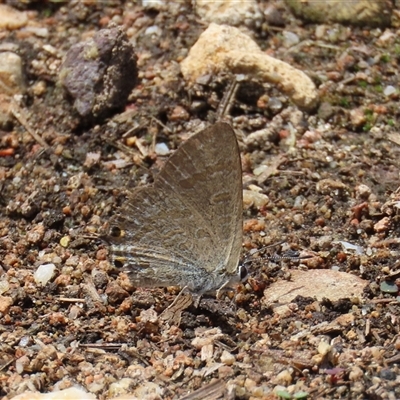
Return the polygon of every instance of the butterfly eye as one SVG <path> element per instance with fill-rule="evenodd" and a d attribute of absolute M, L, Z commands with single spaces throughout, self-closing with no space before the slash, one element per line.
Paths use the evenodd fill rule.
<path fill-rule="evenodd" d="M 123 268 L 124 264 L 124 262 L 118 259 L 115 259 L 114 262 L 114 266 L 119 269 Z"/>
<path fill-rule="evenodd" d="M 240 281 L 243 282 L 247 280 L 248 276 L 248 272 L 247 268 L 243 265 L 241 265 L 240 267 L 239 265 L 239 269 L 238 273 Z"/>
<path fill-rule="evenodd" d="M 110 231 L 110 235 L 114 237 L 119 237 L 123 236 L 123 231 L 117 226 L 112 226 L 111 230 Z"/>

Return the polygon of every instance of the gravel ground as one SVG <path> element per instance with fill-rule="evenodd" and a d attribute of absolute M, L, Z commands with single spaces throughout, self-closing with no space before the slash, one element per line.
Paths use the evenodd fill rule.
<path fill-rule="evenodd" d="M 265 53 L 305 73 L 315 85 L 318 101 L 311 110 L 299 107 L 287 86 L 222 72 L 191 83 L 182 77 L 179 66 L 208 24 L 197 15 L 190 1 L 157 3 L 147 6 L 121 1 L 60 3 L 27 1 L 14 4 L 16 26 L 8 24 L 0 30 L 0 52 L 10 57 L 7 66 L 17 66 L 10 83 L 0 77 L 0 179 L 0 396 L 7 400 L 27 391 L 50 392 L 76 386 L 102 400 L 127 395 L 126 399 L 278 399 L 400 399 L 399 269 L 399 148 L 398 118 L 400 41 L 395 20 L 389 28 L 352 27 L 333 23 L 306 24 L 293 16 L 282 2 L 260 4 L 260 14 L 237 24 Z M 237 135 L 242 157 L 244 196 L 244 234 L 243 257 L 249 267 L 249 280 L 221 299 L 205 294 L 197 307 L 192 304 L 173 320 L 160 317 L 179 292 L 177 288 L 156 289 L 134 288 L 128 277 L 110 265 L 107 244 L 98 239 L 133 187 L 151 182 L 166 160 L 165 153 L 176 149 L 191 133 L 219 119 L 219 107 L 231 88 L 235 87 L 222 118 L 231 124 Z M 75 44 L 90 42 L 102 28 L 116 29 L 107 37 L 119 51 L 106 53 L 123 72 L 103 74 L 102 66 L 90 64 L 107 84 L 99 91 L 79 93 L 79 72 L 72 81 L 73 89 L 66 95 L 65 76 L 78 62 L 62 63 Z M 284 291 L 296 293 L 289 299 L 274 295 L 282 284 L 293 284 Z M 90 47 L 83 47 L 82 64 L 92 60 Z M 308 258 L 277 259 L 292 252 Z M 267 252 L 253 253 L 254 249 L 274 244 Z M 360 295 L 355 295 L 355 286 L 360 285 Z M 301 295 L 296 289 L 308 287 Z"/>

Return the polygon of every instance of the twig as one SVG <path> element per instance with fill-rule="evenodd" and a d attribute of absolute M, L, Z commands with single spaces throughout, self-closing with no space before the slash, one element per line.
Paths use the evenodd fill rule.
<path fill-rule="evenodd" d="M 18 121 L 35 140 L 43 147 L 47 149 L 51 147 L 43 140 L 43 138 L 38 135 L 29 125 L 26 118 L 23 114 L 23 112 L 21 108 L 14 102 L 13 102 L 10 110 L 13 115 Z"/>

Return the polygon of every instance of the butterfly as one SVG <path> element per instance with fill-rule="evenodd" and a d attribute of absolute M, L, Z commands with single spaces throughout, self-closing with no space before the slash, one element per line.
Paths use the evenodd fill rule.
<path fill-rule="evenodd" d="M 227 287 L 240 281 L 245 272 L 238 266 L 242 245 L 242 174 L 239 148 L 234 131 L 228 123 L 218 122 L 213 125 L 193 135 L 180 146 L 169 158 L 154 180 L 153 184 L 135 188 L 122 206 L 119 213 L 111 217 L 107 234 L 105 239 L 110 245 L 110 251 L 113 264 L 127 272 L 134 285 L 140 287 L 156 287 L 177 286 L 187 289 L 194 295 L 200 295 Z"/>

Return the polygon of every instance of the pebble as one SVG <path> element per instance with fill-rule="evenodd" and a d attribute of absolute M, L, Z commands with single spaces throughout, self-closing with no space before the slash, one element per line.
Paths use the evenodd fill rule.
<path fill-rule="evenodd" d="M 43 264 L 38 267 L 34 274 L 34 279 L 36 284 L 39 285 L 39 284 L 43 286 L 44 287 L 52 278 L 53 277 L 56 270 L 56 266 L 52 263 L 48 263 L 50 264 Z"/>
<path fill-rule="evenodd" d="M 272 383 L 278 385 L 283 385 L 287 386 L 287 385 L 291 384 L 293 377 L 292 379 L 292 375 L 289 370 L 284 370 L 279 373 L 272 379 Z"/>
<path fill-rule="evenodd" d="M 12 398 L 11 400 L 61 400 L 59 399 L 66 400 L 96 400 L 96 396 L 94 394 L 88 393 L 82 389 L 75 387 L 70 388 L 59 391 L 55 391 L 50 393 L 43 393 L 27 391 Z"/>
<path fill-rule="evenodd" d="M 222 354 L 220 359 L 222 363 L 228 366 L 229 366 L 233 365 L 235 361 L 235 356 L 228 352 L 229 351 L 224 350 Z"/>
<path fill-rule="evenodd" d="M 114 27 L 107 29 L 103 29 L 97 32 L 92 39 L 73 45 L 68 52 L 59 74 L 59 79 L 63 87 L 74 100 L 74 107 L 82 118 L 101 118 L 107 116 L 113 111 L 124 106 L 131 91 L 137 81 L 137 59 L 132 45 L 122 29 Z"/>
<path fill-rule="evenodd" d="M 324 341 L 321 341 L 318 346 L 318 353 L 322 355 L 323 356 L 327 355 L 330 351 L 331 351 L 332 347 L 331 345 Z"/>
<path fill-rule="evenodd" d="M 138 386 L 137 386 L 133 392 L 133 395 L 137 397 L 138 400 L 141 399 L 152 399 L 156 400 L 160 399 L 161 400 L 163 393 L 163 391 L 161 387 L 155 383 L 151 382 L 146 382 L 142 384 Z"/>
<path fill-rule="evenodd" d="M 26 25 L 28 21 L 28 18 L 26 12 L 22 12 L 17 10 L 10 6 L 4 4 L 0 4 L 0 29 L 6 29 L 11 30 L 18 29 Z"/>
<path fill-rule="evenodd" d="M 378 233 L 382 233 L 387 231 L 389 227 L 390 221 L 389 217 L 384 217 L 374 225 L 374 231 Z"/>
<path fill-rule="evenodd" d="M 358 128 L 362 126 L 366 123 L 366 116 L 364 110 L 360 108 L 356 108 L 356 109 L 351 110 L 349 114 L 350 118 L 350 121 L 353 126 L 353 127 Z"/>
<path fill-rule="evenodd" d="M 125 377 L 116 382 L 111 383 L 109 387 L 108 394 L 108 398 L 113 398 L 117 396 L 126 395 L 130 393 L 131 392 L 131 388 L 136 386 L 137 385 L 137 381 L 131 378 L 129 378 Z"/>
<path fill-rule="evenodd" d="M 191 48 L 188 55 L 181 63 L 181 71 L 186 80 L 195 83 L 202 77 L 209 75 L 211 71 L 215 74 L 222 72 L 229 72 L 235 74 L 243 74 L 248 78 L 279 85 L 283 92 L 300 108 L 307 110 L 311 110 L 315 108 L 318 102 L 318 94 L 314 83 L 303 71 L 299 70 L 284 62 L 265 54 L 251 38 L 235 27 L 211 23 L 207 29 L 201 34 L 198 40 Z"/>
<path fill-rule="evenodd" d="M 385 96 L 391 96 L 391 95 L 396 93 L 397 91 L 397 90 L 394 86 L 390 85 L 389 85 L 384 88 L 383 92 Z"/>
<path fill-rule="evenodd" d="M 160 156 L 164 156 L 168 155 L 170 151 L 166 143 L 157 143 L 154 150 L 156 154 Z"/>
<path fill-rule="evenodd" d="M 4 314 L 8 312 L 8 310 L 13 303 L 13 299 L 9 296 L 4 296 L 0 295 L 0 313 Z"/>
<path fill-rule="evenodd" d="M 380 285 L 380 290 L 384 293 L 389 293 L 394 294 L 398 293 L 399 289 L 397 285 L 393 282 L 383 281 Z"/>
<path fill-rule="evenodd" d="M 362 199 L 366 199 L 370 196 L 372 192 L 370 187 L 364 184 L 361 184 L 356 187 L 356 193 L 357 197 Z"/>
<path fill-rule="evenodd" d="M 257 209 L 261 209 L 262 208 L 269 203 L 269 199 L 267 195 L 255 191 L 249 190 L 243 190 L 243 204 L 245 209 L 249 209 L 249 208 L 253 207 Z"/>
<path fill-rule="evenodd" d="M 364 374 L 363 370 L 359 367 L 358 366 L 354 366 L 351 370 L 349 374 L 349 380 L 355 382 L 355 381 L 359 381 L 363 376 Z"/>
<path fill-rule="evenodd" d="M 222 24 L 226 24 L 232 26 L 246 25 L 249 26 L 260 26 L 262 19 L 262 14 L 255 0 L 216 0 L 212 1 L 206 0 L 196 0 L 196 12 L 204 21 Z"/>
<path fill-rule="evenodd" d="M 397 377 L 397 375 L 395 371 L 391 369 L 387 368 L 383 369 L 382 369 L 379 374 L 380 378 L 388 380 L 395 381 Z"/>
<path fill-rule="evenodd" d="M 347 2 L 337 1 L 315 1 L 293 0 L 285 0 L 286 4 L 296 16 L 308 22 L 320 23 L 335 22 L 366 27 L 374 27 L 378 26 L 382 27 L 390 25 L 391 17 L 394 3 L 390 2 L 382 1 L 356 0 Z"/>
<path fill-rule="evenodd" d="M 22 60 L 20 56 L 12 52 L 6 52 L 1 52 L 0 63 L 0 72 L 2 88 L 2 93 L 9 95 L 22 94 L 26 91 L 25 78 L 23 73 L 22 64 Z"/>
<path fill-rule="evenodd" d="M 300 41 L 300 40 L 297 34 L 288 31 L 284 31 L 282 35 L 283 35 L 283 45 L 287 48 L 291 47 L 299 43 Z"/>

